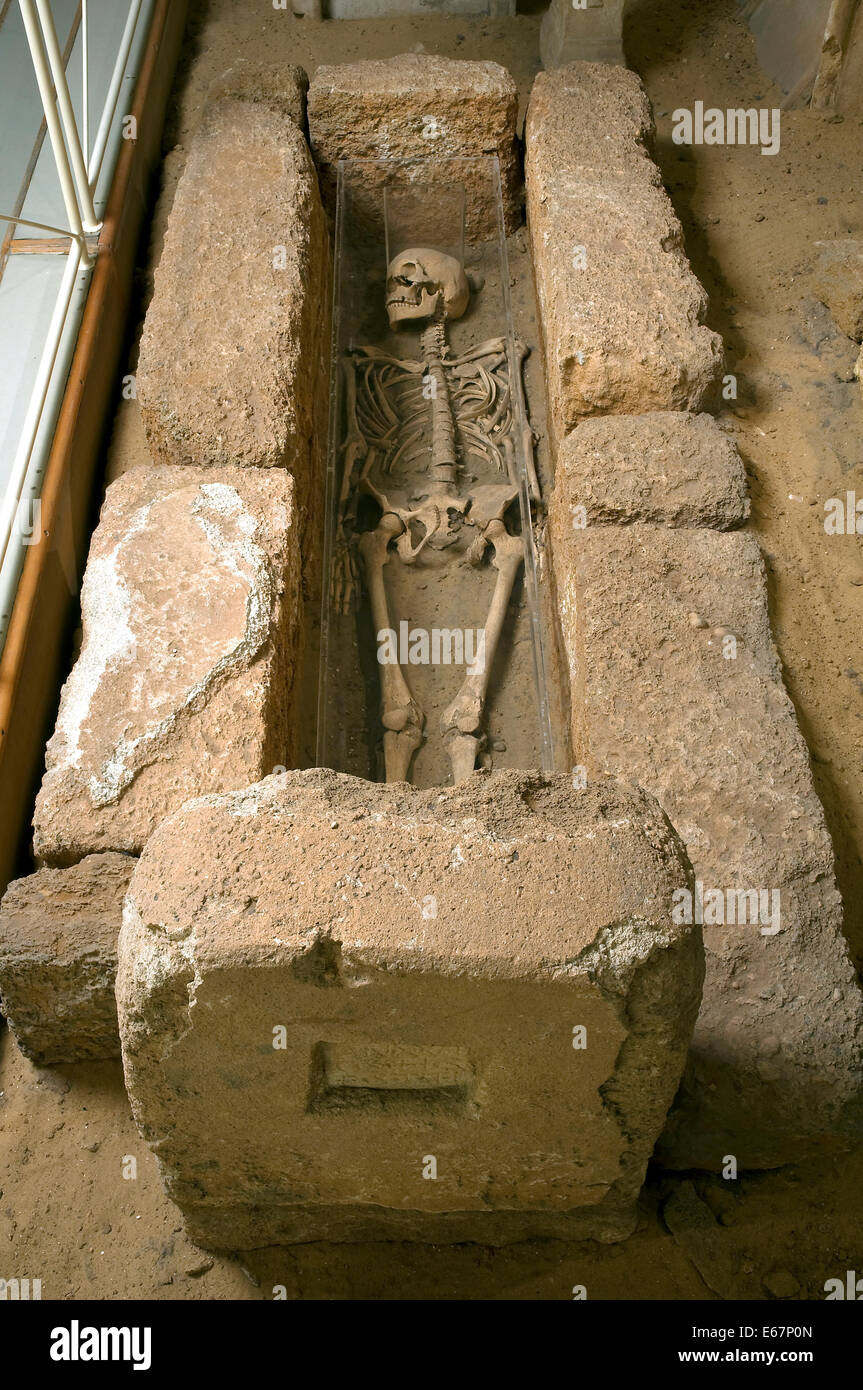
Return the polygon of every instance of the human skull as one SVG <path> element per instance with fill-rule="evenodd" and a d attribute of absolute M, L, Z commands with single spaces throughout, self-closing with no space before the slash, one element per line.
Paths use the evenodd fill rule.
<path fill-rule="evenodd" d="M 386 305 L 390 326 L 395 327 L 405 322 L 431 319 L 442 304 L 448 318 L 456 319 L 463 315 L 469 302 L 470 288 L 463 266 L 457 259 L 431 248 L 418 248 L 405 251 L 391 261 L 387 272 Z"/>

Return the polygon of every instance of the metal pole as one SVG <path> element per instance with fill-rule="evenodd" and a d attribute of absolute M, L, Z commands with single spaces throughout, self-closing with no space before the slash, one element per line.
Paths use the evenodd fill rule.
<path fill-rule="evenodd" d="M 86 243 L 82 234 L 74 234 L 67 228 L 62 228 L 17 216 L 8 215 L 0 212 L 0 220 L 15 225 L 19 225 L 50 232 L 57 236 L 70 238 L 79 244 L 86 252 Z"/>
<path fill-rule="evenodd" d="M 76 194 L 75 184 L 69 164 L 60 121 L 55 103 L 50 71 L 43 46 L 41 31 L 34 6 L 33 0 L 19 0 L 20 7 L 41 99 L 47 128 L 53 151 L 67 215 L 73 236 L 80 238 L 83 234 L 83 226 Z"/>
<path fill-rule="evenodd" d="M 82 134 L 81 141 L 85 167 L 89 159 L 89 41 L 88 0 L 82 0 L 82 21 L 81 25 L 82 39 Z"/>
<path fill-rule="evenodd" d="M 6 561 L 9 555 L 16 514 L 20 503 L 32 454 L 74 287 L 83 260 L 81 243 L 73 242 L 70 248 L 47 336 L 20 434 L 18 445 L 0 510 L 0 579 L 6 575 Z M 7 598 L 5 581 L 0 586 L 3 601 Z"/>
<path fill-rule="evenodd" d="M 52 14 L 48 0 L 35 0 L 59 108 L 76 185 L 84 230 L 88 232 L 96 232 L 100 225 L 93 206 L 92 194 L 67 81 Z"/>
<path fill-rule="evenodd" d="M 138 19 L 142 6 L 142 0 L 132 0 L 107 95 L 88 168 L 90 185 L 95 189 L 101 169 L 122 81 L 131 48 Z"/>

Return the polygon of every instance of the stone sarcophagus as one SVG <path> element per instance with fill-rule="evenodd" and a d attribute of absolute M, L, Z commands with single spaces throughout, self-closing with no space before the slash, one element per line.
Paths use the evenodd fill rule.
<path fill-rule="evenodd" d="M 700 997 L 702 960 L 699 930 L 672 924 L 672 895 L 690 882 L 679 840 L 652 800 L 607 781 L 576 790 L 569 777 L 514 773 L 478 774 L 454 788 L 422 792 L 322 771 L 280 774 L 235 794 L 199 798 L 163 824 L 139 862 L 127 900 L 120 942 L 118 1001 L 128 1091 L 139 1127 L 156 1150 L 168 1190 L 183 1212 L 192 1238 L 208 1247 L 241 1249 L 294 1241 L 380 1238 L 493 1242 L 556 1235 L 618 1239 L 630 1233 L 646 1164 L 676 1088 Z"/>

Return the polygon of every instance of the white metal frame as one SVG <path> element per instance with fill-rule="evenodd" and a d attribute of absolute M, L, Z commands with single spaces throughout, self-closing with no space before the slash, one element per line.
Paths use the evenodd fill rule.
<path fill-rule="evenodd" d="M 49 330 L 24 418 L 8 484 L 0 506 L 0 651 L 5 638 L 6 616 L 11 612 L 23 557 L 23 537 L 16 534 L 16 520 L 35 460 L 34 453 L 49 401 L 58 411 L 66 374 L 60 370 L 61 345 L 67 332 L 74 291 L 80 275 L 85 286 L 95 261 L 95 239 L 101 227 L 93 201 L 115 123 L 116 107 L 145 0 L 130 0 L 127 18 L 92 148 L 89 127 L 89 45 L 91 30 L 87 0 L 81 2 L 83 119 L 79 132 L 49 0 L 18 0 L 69 225 L 63 229 L 0 213 L 0 222 L 33 227 L 71 240 Z"/>

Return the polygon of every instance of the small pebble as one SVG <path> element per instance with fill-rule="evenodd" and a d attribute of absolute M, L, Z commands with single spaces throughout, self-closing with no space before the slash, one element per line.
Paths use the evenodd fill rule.
<path fill-rule="evenodd" d="M 763 1280 L 764 1287 L 775 1297 L 782 1299 L 794 1297 L 799 1291 L 800 1286 L 796 1279 L 790 1272 L 781 1270 L 768 1273 Z"/>

